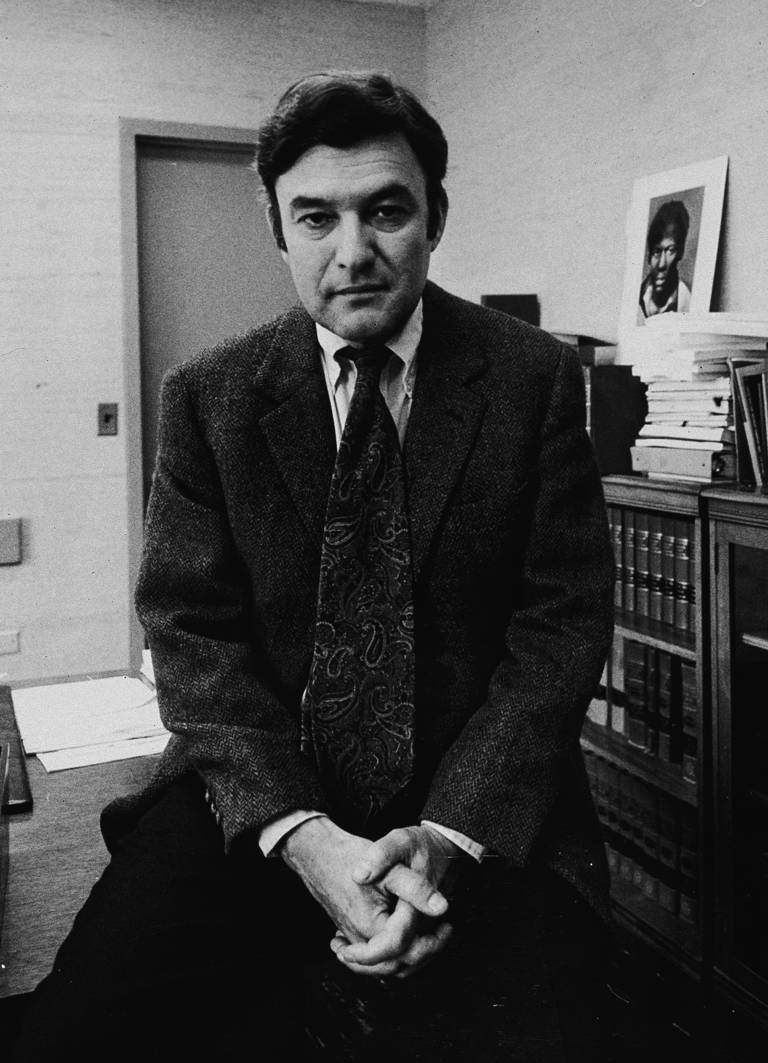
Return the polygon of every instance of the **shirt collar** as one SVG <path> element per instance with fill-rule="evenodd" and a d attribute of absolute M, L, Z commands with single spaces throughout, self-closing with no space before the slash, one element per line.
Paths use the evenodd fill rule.
<path fill-rule="evenodd" d="M 386 346 L 404 362 L 404 377 L 407 381 L 412 377 L 416 355 L 423 328 L 423 304 L 421 299 L 400 331 L 387 341 Z M 334 355 L 342 348 L 350 345 L 348 341 L 315 322 L 316 332 L 326 370 L 331 383 L 335 389 L 343 369 Z"/>

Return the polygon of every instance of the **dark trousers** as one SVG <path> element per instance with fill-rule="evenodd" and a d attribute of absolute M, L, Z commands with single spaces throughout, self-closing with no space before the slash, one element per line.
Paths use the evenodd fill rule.
<path fill-rule="evenodd" d="M 598 1061 L 610 1059 L 611 1016 L 604 970 L 610 943 L 603 925 L 571 887 L 549 871 L 521 874 L 494 857 L 480 865 L 451 905 L 457 927 L 450 944 L 436 960 L 406 980 L 369 979 L 346 971 L 328 950 L 334 927 L 295 874 L 278 859 L 265 860 L 251 838 L 224 854 L 222 834 L 205 802 L 201 782 L 191 776 L 170 787 L 130 833 L 111 842 L 112 858 L 60 949 L 52 971 L 32 995 L 13 1063 L 101 1060 L 255 1061 L 326 1059 L 334 1063 L 356 1060 L 441 1061 Z"/>

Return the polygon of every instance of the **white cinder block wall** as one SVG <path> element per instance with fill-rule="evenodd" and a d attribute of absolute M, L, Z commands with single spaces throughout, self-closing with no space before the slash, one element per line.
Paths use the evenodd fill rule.
<path fill-rule="evenodd" d="M 445 126 L 451 146 L 449 191 L 455 210 L 436 260 L 435 278 L 473 299 L 487 292 L 537 292 L 541 298 L 543 327 L 615 338 L 625 262 L 625 224 L 634 178 L 727 154 L 730 158 L 719 287 L 713 309 L 746 311 L 768 309 L 768 8 L 763 0 L 477 0 L 443 0 L 428 11 L 427 81 L 430 97 Z"/>
<path fill-rule="evenodd" d="M 625 215 L 634 178 L 727 153 L 731 159 L 716 310 L 766 309 L 768 261 L 768 25 L 764 0 L 440 0 L 428 8 L 297 0 L 5 0 L 0 11 L 0 324 L 0 514 L 24 518 L 25 558 L 20 566 L 0 567 L 0 631 L 20 630 L 21 652 L 0 657 L 0 668 L 11 680 L 119 668 L 128 660 L 129 602 L 125 435 L 98 438 L 94 429 L 98 402 L 118 401 L 124 411 L 118 116 L 253 128 L 288 81 L 317 66 L 385 66 L 426 96 L 449 134 L 451 217 L 432 272 L 436 280 L 474 300 L 485 292 L 538 292 L 544 327 L 614 336 L 623 286 Z"/>
<path fill-rule="evenodd" d="M 425 13 L 418 9 L 311 0 L 4 0 L 0 15 L 0 516 L 21 517 L 24 529 L 24 561 L 19 566 L 0 566 L 0 631 L 20 631 L 20 652 L 0 655 L 0 673 L 13 680 L 124 668 L 128 660 L 130 610 L 125 430 L 115 437 L 96 437 L 97 403 L 117 401 L 123 414 L 123 297 L 118 118 L 124 117 L 254 128 L 291 79 L 325 66 L 386 66 L 418 91 L 423 91 Z"/>

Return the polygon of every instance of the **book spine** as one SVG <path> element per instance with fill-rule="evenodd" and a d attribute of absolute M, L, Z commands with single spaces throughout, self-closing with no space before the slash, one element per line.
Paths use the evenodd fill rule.
<path fill-rule="evenodd" d="M 659 728 L 658 682 L 658 666 L 657 651 L 649 645 L 646 650 L 645 704 L 646 726 L 646 751 L 653 756 L 658 756 Z"/>
<path fill-rule="evenodd" d="M 594 778 L 592 791 L 597 815 L 601 822 L 607 822 L 606 790 L 605 781 L 605 760 L 597 755 L 589 759 L 592 761 L 594 769 Z"/>
<path fill-rule="evenodd" d="M 691 782 L 696 782 L 698 775 L 698 693 L 696 667 L 691 661 L 681 661 L 681 748 L 682 770 L 683 777 Z"/>
<path fill-rule="evenodd" d="M 658 870 L 659 860 L 658 798 L 658 792 L 655 787 L 643 784 L 641 793 L 642 801 L 642 845 L 644 857 L 645 871 L 642 887 L 645 897 L 658 904 L 659 876 Z"/>
<path fill-rule="evenodd" d="M 615 567 L 614 606 L 620 610 L 623 606 L 623 588 L 624 580 L 623 557 L 623 518 L 622 511 L 618 506 L 609 505 L 607 508 L 610 531 L 614 551 Z"/>
<path fill-rule="evenodd" d="M 635 519 L 635 595 L 636 601 L 635 610 L 639 616 L 649 616 L 649 514 L 644 511 L 637 511 Z"/>
<path fill-rule="evenodd" d="M 661 761 L 668 764 L 673 762 L 673 755 L 672 688 L 671 655 L 668 651 L 658 650 L 656 654 L 658 729 L 658 756 Z"/>
<path fill-rule="evenodd" d="M 695 809 L 687 805 L 682 805 L 680 809 L 679 874 L 679 918 L 684 922 L 695 924 L 698 918 L 697 893 L 698 862 L 697 857 L 697 814 Z"/>
<path fill-rule="evenodd" d="M 661 617 L 662 622 L 668 625 L 674 625 L 675 621 L 675 521 L 672 517 L 662 516 L 662 540 Z"/>
<path fill-rule="evenodd" d="M 627 770 L 620 767 L 617 771 L 617 837 L 619 853 L 618 868 L 618 875 L 621 880 L 629 884 L 633 884 L 636 859 L 636 854 L 632 841 L 632 829 L 631 825 L 632 811 L 632 800 L 630 794 L 630 784 L 631 776 Z"/>
<path fill-rule="evenodd" d="M 592 438 L 592 378 L 591 367 L 587 365 L 582 365 L 585 391 L 585 421 L 587 434 Z"/>
<path fill-rule="evenodd" d="M 634 613 L 636 609 L 636 582 L 637 578 L 636 565 L 636 513 L 631 509 L 625 508 L 623 512 L 622 533 L 623 581 L 622 608 L 629 613 Z"/>
<path fill-rule="evenodd" d="M 675 603 L 675 626 L 682 631 L 689 631 L 691 627 L 692 606 L 695 595 L 692 580 L 692 562 L 691 539 L 692 526 L 689 520 L 682 518 L 675 521 L 676 534 L 675 539 L 675 573 L 674 577 Z"/>
<path fill-rule="evenodd" d="M 624 639 L 625 694 L 626 702 L 626 736 L 628 743 L 640 749 L 646 750 L 648 741 L 646 703 L 647 649 L 645 644 L 629 639 Z"/>
<path fill-rule="evenodd" d="M 630 805 L 628 815 L 630 831 L 630 839 L 634 856 L 632 883 L 637 890 L 643 892 L 646 879 L 647 860 L 645 858 L 643 848 L 643 781 L 633 774 L 630 774 L 627 781 Z"/>
<path fill-rule="evenodd" d="M 610 722 L 611 728 L 614 732 L 623 736 L 626 732 L 626 702 L 624 688 L 624 674 L 623 643 L 620 637 L 614 637 L 608 660 L 608 694 L 610 709 Z"/>
<path fill-rule="evenodd" d="M 679 895 L 679 802 L 669 794 L 659 790 L 658 801 L 659 827 L 659 876 L 658 899 L 659 906 L 674 915 L 678 915 Z"/>
<path fill-rule="evenodd" d="M 605 792 L 605 825 L 614 835 L 618 833 L 619 827 L 619 798 L 618 794 L 619 776 L 619 770 L 616 765 L 604 760 L 603 773 Z"/>
<path fill-rule="evenodd" d="M 662 615 L 662 582 L 663 538 L 661 516 L 656 514 L 649 514 L 648 574 L 649 590 L 649 603 L 648 614 L 650 618 L 656 621 L 661 621 Z"/>

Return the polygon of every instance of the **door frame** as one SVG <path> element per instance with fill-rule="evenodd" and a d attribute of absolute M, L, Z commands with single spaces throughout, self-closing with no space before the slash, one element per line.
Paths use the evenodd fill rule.
<path fill-rule="evenodd" d="M 122 417 L 126 454 L 129 621 L 129 668 L 136 674 L 141 666 L 144 635 L 133 606 L 133 594 L 138 573 L 143 542 L 142 418 L 139 282 L 138 205 L 137 167 L 140 142 L 150 141 L 160 145 L 177 145 L 238 150 L 255 150 L 257 130 L 248 128 L 181 123 L 147 119 L 119 118 L 119 149 L 123 290 L 124 409 Z"/>

